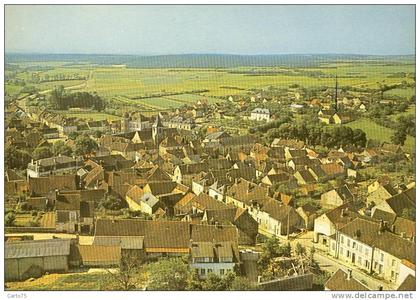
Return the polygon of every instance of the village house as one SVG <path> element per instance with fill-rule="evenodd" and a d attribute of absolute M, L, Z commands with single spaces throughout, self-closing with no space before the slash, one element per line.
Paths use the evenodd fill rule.
<path fill-rule="evenodd" d="M 134 112 L 130 114 L 126 112 L 123 118 L 120 122 L 121 122 L 121 126 L 120 127 L 122 132 L 142 131 L 142 130 L 146 129 L 151 128 L 153 122 L 152 122 L 151 118 L 147 117 L 146 117 L 140 113 Z"/>
<path fill-rule="evenodd" d="M 333 238 L 339 228 L 345 225 L 357 217 L 361 217 L 352 207 L 350 203 L 346 203 L 338 207 L 332 209 L 323 214 L 315 219 L 314 224 L 314 242 L 320 242 L 324 245 L 328 247 L 331 236 Z"/>
<path fill-rule="evenodd" d="M 107 121 L 103 120 L 101 121 L 87 121 L 86 123 L 88 127 L 89 130 L 93 132 L 95 131 L 99 131 L 103 132 L 108 131 L 109 127 L 109 125 Z"/>
<path fill-rule="evenodd" d="M 320 109 L 318 113 L 318 119 L 323 123 L 328 124 L 332 124 L 333 122 L 333 116 L 335 113 L 335 111 L 334 110 L 330 110 Z"/>
<path fill-rule="evenodd" d="M 308 204 L 306 204 L 297 208 L 296 207 L 296 212 L 302 219 L 304 224 L 304 228 L 307 230 L 313 230 L 314 228 L 314 222 L 318 215 L 317 212 L 317 208 L 312 206 Z"/>
<path fill-rule="evenodd" d="M 172 118 L 167 121 L 163 122 L 163 125 L 170 128 L 174 128 L 184 130 L 191 130 L 195 128 L 195 123 L 193 119 L 188 118 L 184 118 L 180 116 L 177 116 Z"/>
<path fill-rule="evenodd" d="M 222 208 L 212 209 L 205 209 L 203 216 L 202 221 L 208 224 L 213 225 L 219 224 L 226 225 L 232 225 L 236 226 L 239 235 L 238 238 L 239 245 L 255 245 L 256 239 L 258 232 L 258 222 L 250 215 L 246 209 L 226 206 Z"/>
<path fill-rule="evenodd" d="M 370 289 L 364 284 L 352 276 L 352 269 L 348 269 L 347 272 L 341 269 L 338 269 L 327 281 L 325 284 L 325 290 L 330 291 L 369 291 Z"/>
<path fill-rule="evenodd" d="M 142 237 L 141 242 L 135 246 L 137 252 L 143 250 L 146 259 L 164 256 L 176 256 L 189 255 L 190 259 L 190 264 L 193 264 L 191 257 L 191 249 L 192 243 L 223 243 L 228 248 L 222 248 L 226 251 L 229 251 L 229 246 L 233 254 L 233 258 L 229 259 L 222 254 L 214 259 L 212 264 L 208 264 L 204 273 L 216 272 L 220 274 L 220 269 L 224 269 L 224 271 L 233 270 L 234 266 L 239 264 L 240 260 L 238 246 L 238 236 L 237 229 L 233 226 L 192 224 L 184 221 L 161 221 L 163 220 L 150 221 L 129 219 L 123 220 L 97 219 L 95 229 L 94 244 L 109 245 L 115 245 L 115 238 L 129 238 L 126 243 L 134 237 L 138 238 Z M 200 275 L 201 271 L 198 265 L 194 265 Z M 194 262 L 198 264 L 200 260 Z M 234 264 L 231 265 L 233 259 Z"/>
<path fill-rule="evenodd" d="M 215 274 L 221 276 L 225 275 L 228 272 L 234 272 L 234 268 L 236 264 L 237 257 L 235 255 L 232 243 L 230 242 L 195 242 L 192 240 L 190 248 L 190 268 L 195 271 L 201 279 L 205 279 L 210 274 Z"/>
<path fill-rule="evenodd" d="M 94 222 L 94 209 L 95 205 L 93 200 L 84 197 L 82 193 L 78 191 L 56 191 L 52 199 L 56 214 L 56 218 L 55 222 L 57 231 L 72 233 L 92 233 Z"/>
<path fill-rule="evenodd" d="M 332 241 L 330 247 L 330 253 L 340 260 L 350 263 L 363 270 L 381 277 L 385 280 L 392 282 L 398 285 L 407 277 L 407 272 L 415 276 L 414 267 L 409 266 L 415 266 L 415 243 L 390 232 L 384 222 L 379 222 L 358 218 L 356 218 L 344 226 L 338 229 L 336 237 Z"/>
<path fill-rule="evenodd" d="M 270 120 L 270 112 L 268 109 L 260 108 L 256 108 L 251 112 L 250 119 L 250 120 L 263 121 L 269 122 Z"/>
<path fill-rule="evenodd" d="M 296 178 L 298 184 L 301 185 L 307 185 L 311 184 L 316 183 L 316 180 L 311 173 L 311 172 L 306 169 L 301 169 L 297 171 L 296 171 L 293 176 Z"/>
<path fill-rule="evenodd" d="M 341 112 L 337 112 L 333 114 L 332 119 L 333 124 L 345 124 L 351 122 L 353 119 L 351 115 L 347 113 Z"/>
<path fill-rule="evenodd" d="M 77 169 L 82 166 L 82 161 L 78 158 L 74 158 L 62 155 L 59 156 L 41 159 L 36 161 L 32 160 L 28 165 L 27 172 L 27 177 L 39 177 L 53 175 L 71 174 L 76 173 Z"/>
<path fill-rule="evenodd" d="M 222 138 L 226 138 L 231 136 L 227 133 L 223 131 L 216 131 L 218 132 L 213 132 L 205 136 L 205 137 L 202 141 L 202 143 L 203 147 L 210 148 L 218 147 Z"/>
<path fill-rule="evenodd" d="M 391 185 L 392 184 L 386 184 L 384 185 L 380 185 L 375 189 L 373 189 L 373 192 L 368 195 L 367 198 L 367 203 L 374 203 L 376 206 L 385 200 L 390 198 L 398 193 Z"/>
<path fill-rule="evenodd" d="M 404 192 L 395 195 L 391 197 L 380 202 L 374 206 L 372 210 L 379 209 L 388 212 L 392 213 L 398 216 L 402 216 L 405 211 L 413 210 L 414 212 L 416 207 L 415 202 L 415 187 Z"/>
<path fill-rule="evenodd" d="M 259 229 L 269 234 L 284 238 L 290 234 L 299 230 L 303 225 L 303 221 L 293 208 L 287 205 L 283 205 L 281 202 L 269 197 L 266 189 L 246 180 L 240 180 L 227 190 L 226 197 L 226 203 L 231 204 L 241 208 L 247 209 L 249 213 L 259 224 Z"/>
<path fill-rule="evenodd" d="M 345 203 L 347 202 L 354 201 L 355 197 L 347 186 L 348 185 L 344 185 L 344 186 L 329 191 L 322 194 L 321 197 L 321 206 L 325 208 L 334 208 L 340 206 Z"/>

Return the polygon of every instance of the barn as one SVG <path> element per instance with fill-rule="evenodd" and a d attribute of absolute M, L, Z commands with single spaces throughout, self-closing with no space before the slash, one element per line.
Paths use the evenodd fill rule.
<path fill-rule="evenodd" d="M 51 239 L 49 240 L 37 240 L 10 242 L 5 242 L 5 277 L 6 281 L 23 280 L 33 277 L 41 276 L 45 272 L 62 272 L 68 270 L 68 259 L 70 252 L 70 245 L 71 241 L 67 239 Z"/>

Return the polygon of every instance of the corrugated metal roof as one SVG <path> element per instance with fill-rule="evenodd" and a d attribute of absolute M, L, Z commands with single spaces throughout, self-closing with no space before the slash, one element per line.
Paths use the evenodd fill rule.
<path fill-rule="evenodd" d="M 70 240 L 58 239 L 54 239 L 50 240 L 42 240 L 28 241 L 10 242 L 5 244 L 5 259 L 32 257 L 58 256 L 69 255 L 70 253 Z"/>

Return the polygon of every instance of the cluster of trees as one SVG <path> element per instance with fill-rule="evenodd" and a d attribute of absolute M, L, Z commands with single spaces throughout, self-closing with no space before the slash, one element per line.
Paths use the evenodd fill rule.
<path fill-rule="evenodd" d="M 391 137 L 391 141 L 395 144 L 400 145 L 404 145 L 405 142 L 408 134 L 409 135 L 415 137 L 415 116 L 413 115 L 408 115 L 404 116 L 398 116 L 397 120 L 394 133 Z"/>
<path fill-rule="evenodd" d="M 15 225 L 16 215 L 14 211 L 5 211 L 5 226 L 13 226 Z"/>
<path fill-rule="evenodd" d="M 293 139 L 297 139 L 305 142 L 306 144 L 314 147 L 320 145 L 329 148 L 337 148 L 347 146 L 365 147 L 367 141 L 366 134 L 362 129 L 355 129 L 345 126 L 325 126 L 321 124 L 293 123 L 283 123 L 277 128 L 272 128 L 267 131 L 267 137 L 270 141 L 276 138 Z"/>
<path fill-rule="evenodd" d="M 5 150 L 5 163 L 7 168 L 14 169 L 26 169 L 28 164 L 31 160 L 31 155 L 27 152 L 29 151 L 19 149 L 15 147 L 6 147 Z"/>
<path fill-rule="evenodd" d="M 126 207 L 125 202 L 120 198 L 116 197 L 112 195 L 107 195 L 99 204 L 99 206 L 105 209 L 115 211 L 120 210 Z"/>
<path fill-rule="evenodd" d="M 7 168 L 14 169 L 18 169 L 22 170 L 27 168 L 27 166 L 31 159 L 37 160 L 41 159 L 60 155 L 71 156 L 72 154 L 79 155 L 88 155 L 94 153 L 98 149 L 98 145 L 95 140 L 91 138 L 86 134 L 82 135 L 78 135 L 75 139 L 76 146 L 73 152 L 73 149 L 62 141 L 58 141 L 53 144 L 52 147 L 44 146 L 36 147 L 32 152 L 27 150 L 19 149 L 15 147 L 6 147 L 5 152 L 5 163 Z"/>
<path fill-rule="evenodd" d="M 176 290 L 183 291 L 187 290 L 202 291 L 218 291 L 241 290 L 256 290 L 257 286 L 243 277 L 237 276 L 235 273 L 229 272 L 223 276 L 219 276 L 213 273 L 208 275 L 206 279 L 204 280 L 199 279 L 197 273 L 189 269 L 186 261 L 181 258 L 171 258 L 167 259 L 162 259 L 157 262 L 153 263 L 148 266 L 149 274 L 149 279 L 147 287 L 148 290 L 162 290 L 167 291 Z"/>
<path fill-rule="evenodd" d="M 249 128 L 249 132 L 252 133 L 267 133 L 270 129 L 274 129 L 278 128 L 283 124 L 291 122 L 292 120 L 291 116 L 287 115 L 284 115 L 278 119 L 261 125 L 254 127 Z"/>
<path fill-rule="evenodd" d="M 88 134 L 84 134 L 79 136 L 75 139 L 75 149 L 74 153 L 77 155 L 86 155 L 94 153 L 98 148 L 98 145 L 96 141 L 91 138 Z"/>
<path fill-rule="evenodd" d="M 404 208 L 402 212 L 402 217 L 410 220 L 415 221 L 416 219 L 416 209 L 414 208 Z"/>
<path fill-rule="evenodd" d="M 295 274 L 305 274 L 310 272 L 316 275 L 320 275 L 323 273 L 314 258 L 315 250 L 313 247 L 308 251 L 305 247 L 298 243 L 295 245 L 293 252 L 290 243 L 284 244 L 280 244 L 279 240 L 275 237 L 271 237 L 262 244 L 263 251 L 258 262 L 259 271 L 264 281 L 271 280 L 287 276 L 291 276 Z"/>
<path fill-rule="evenodd" d="M 120 272 L 114 273 L 109 272 L 109 278 L 104 286 L 104 289 L 111 290 L 132 290 L 141 289 L 167 291 L 218 291 L 251 290 L 257 290 L 256 284 L 251 282 L 245 278 L 238 276 L 233 272 L 229 272 L 223 276 L 219 276 L 215 274 L 211 274 L 204 280 L 199 278 L 196 272 L 188 268 L 187 259 L 178 257 L 168 258 L 162 258 L 153 263 L 144 264 L 135 257 L 123 257 Z"/>
<path fill-rule="evenodd" d="M 86 76 L 81 75 L 77 73 L 71 74 L 66 74 L 62 73 L 58 74 L 48 74 L 32 73 L 31 78 L 31 82 L 36 83 L 49 82 L 54 81 L 58 81 L 79 80 L 86 80 Z"/>
<path fill-rule="evenodd" d="M 106 106 L 105 100 L 100 97 L 96 94 L 91 94 L 87 92 L 66 93 L 63 86 L 59 86 L 52 91 L 49 100 L 49 104 L 53 109 L 62 110 L 66 110 L 70 108 L 92 108 L 98 111 L 104 110 Z"/>

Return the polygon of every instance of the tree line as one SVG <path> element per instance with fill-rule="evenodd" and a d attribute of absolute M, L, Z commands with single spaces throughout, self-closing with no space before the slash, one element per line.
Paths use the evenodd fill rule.
<path fill-rule="evenodd" d="M 86 92 L 66 93 L 63 86 L 60 86 L 52 91 L 49 99 L 49 103 L 51 108 L 59 110 L 66 110 L 70 108 L 92 108 L 98 111 L 102 111 L 106 106 L 106 101 L 97 95 Z"/>

